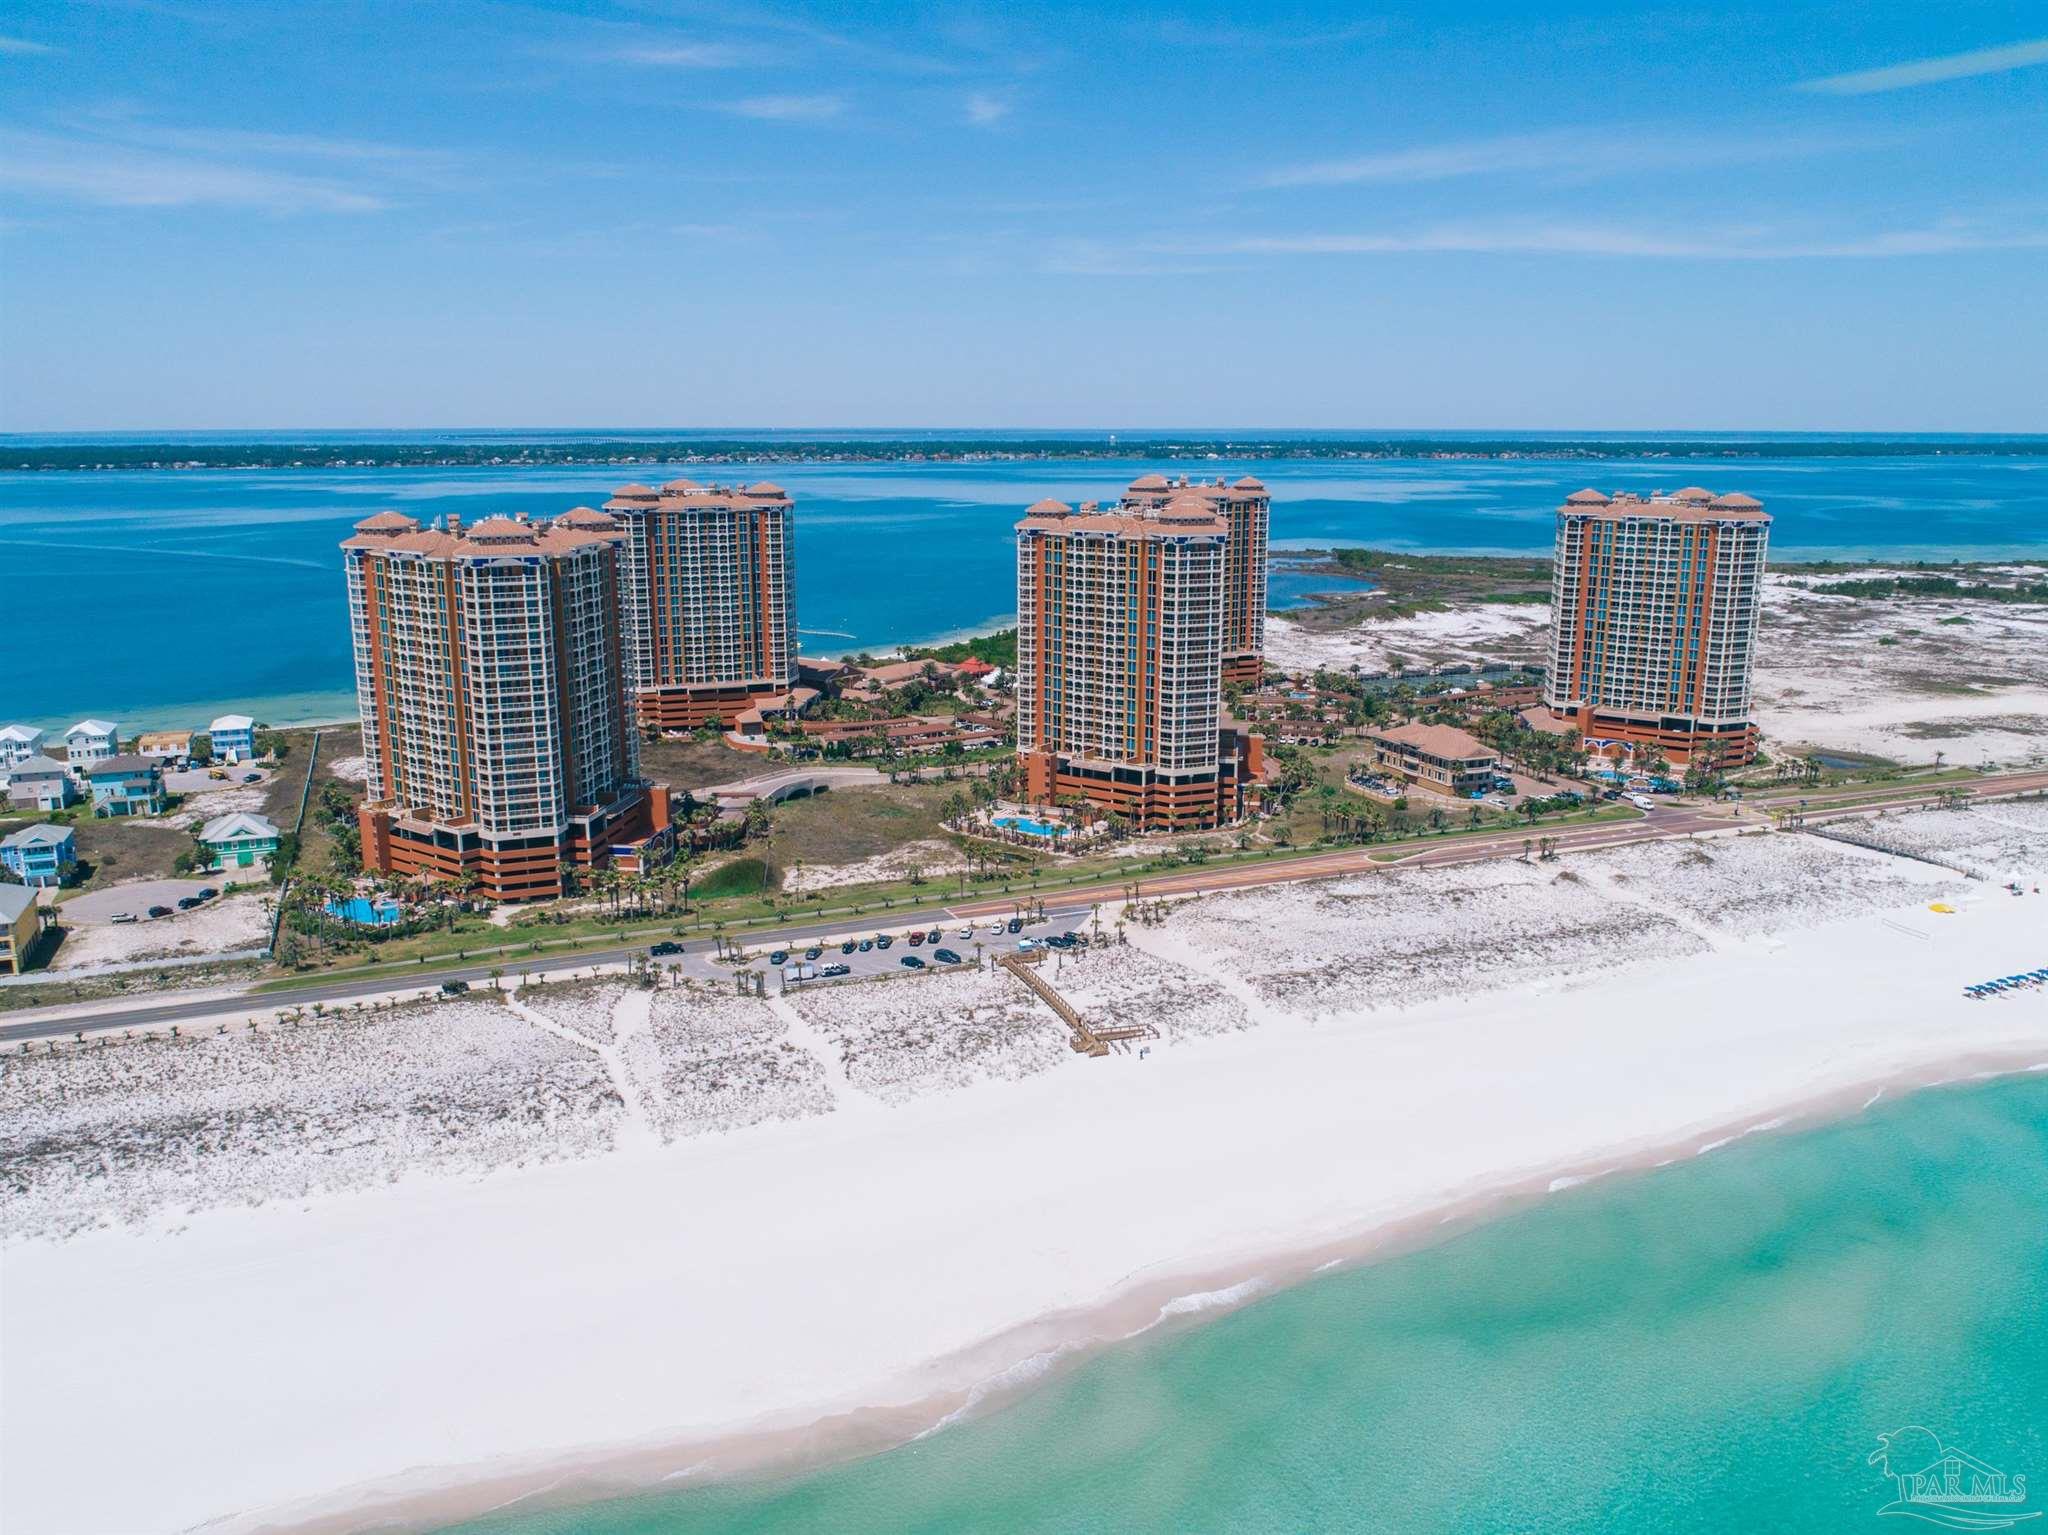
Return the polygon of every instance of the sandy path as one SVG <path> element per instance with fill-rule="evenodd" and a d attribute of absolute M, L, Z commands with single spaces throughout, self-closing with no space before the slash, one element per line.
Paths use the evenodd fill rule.
<path fill-rule="evenodd" d="M 589 1051 L 601 1061 L 624 1109 L 625 1123 L 619 1142 L 621 1149 L 651 1149 L 660 1145 L 660 1138 L 647 1111 L 643 1088 L 626 1063 L 616 1036 L 613 1043 L 602 1043 L 548 1018 L 514 998 L 508 1003 L 513 1012 L 536 1028 Z M 636 1031 L 645 1028 L 651 1011 L 652 993 L 630 987 L 613 1013 L 614 1033 L 627 1026 Z M 637 1005 L 638 1017 L 634 1019 L 631 1010 Z"/>
<path fill-rule="evenodd" d="M 790 1042 L 810 1053 L 823 1067 L 837 1110 L 862 1113 L 890 1107 L 853 1082 L 847 1072 L 839 1047 L 782 997 L 777 995 L 767 999 L 768 1008 L 786 1025 Z"/>

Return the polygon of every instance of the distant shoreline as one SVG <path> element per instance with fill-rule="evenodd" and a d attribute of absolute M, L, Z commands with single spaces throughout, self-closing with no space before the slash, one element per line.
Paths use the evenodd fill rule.
<path fill-rule="evenodd" d="M 377 468 L 586 466 L 600 467 L 1149 460 L 1198 463 L 1213 461 L 1718 460 L 1809 458 L 2048 456 L 2048 436 L 1753 434 L 1299 434 L 1246 432 L 1071 435 L 940 434 L 813 437 L 678 434 L 672 437 L 484 434 L 416 440 L 367 433 L 356 439 L 324 433 L 140 438 L 129 434 L 99 440 L 25 434 L 12 441 L 0 437 L 0 472 L 114 472 Z"/>

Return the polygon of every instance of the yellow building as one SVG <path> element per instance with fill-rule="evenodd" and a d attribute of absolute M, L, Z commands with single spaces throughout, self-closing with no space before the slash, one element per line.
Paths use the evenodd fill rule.
<path fill-rule="evenodd" d="M 37 892 L 26 885 L 0 884 L 0 974 L 20 974 L 36 956 L 43 930 L 43 910 L 37 900 Z"/>

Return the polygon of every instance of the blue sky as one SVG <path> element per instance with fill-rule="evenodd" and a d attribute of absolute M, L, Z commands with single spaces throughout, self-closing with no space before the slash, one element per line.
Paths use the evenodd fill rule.
<path fill-rule="evenodd" d="M 0 18 L 0 429 L 509 426 L 1188 426 L 2048 430 L 2048 9 L 2038 4 L 1426 5 L 1181 8 L 901 5 L 197 4 L 197 0 L 16 1 Z"/>

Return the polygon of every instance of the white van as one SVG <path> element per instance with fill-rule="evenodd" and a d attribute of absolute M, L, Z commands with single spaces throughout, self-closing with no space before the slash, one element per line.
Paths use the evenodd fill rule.
<path fill-rule="evenodd" d="M 1624 795 L 1626 801 L 1646 811 L 1657 808 L 1658 802 L 1650 795 L 1638 792 L 1630 792 Z"/>

